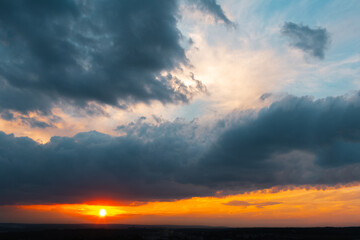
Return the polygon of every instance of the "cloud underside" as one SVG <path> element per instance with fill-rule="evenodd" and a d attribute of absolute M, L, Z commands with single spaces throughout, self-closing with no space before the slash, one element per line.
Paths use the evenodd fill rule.
<path fill-rule="evenodd" d="M 310 54 L 312 56 L 320 59 L 324 59 L 325 51 L 328 47 L 330 43 L 330 38 L 329 34 L 325 28 L 317 28 L 313 29 L 307 26 L 301 24 L 297 24 L 290 22 L 286 22 L 282 28 L 282 34 L 289 38 L 292 47 L 300 49 L 306 53 Z"/>
<path fill-rule="evenodd" d="M 350 95 L 315 100 L 310 97 L 300 97 L 288 96 L 257 112 L 235 112 L 220 120 L 212 127 L 201 126 L 195 121 L 189 122 L 179 119 L 172 122 L 160 121 L 156 124 L 150 124 L 144 117 L 131 124 L 117 127 L 126 135 L 119 137 L 114 137 L 96 132 L 80 133 L 73 137 L 53 137 L 49 143 L 41 145 L 26 137 L 16 137 L 0 133 L 0 204 L 68 203 L 83 202 L 95 199 L 135 200 L 139 201 L 168 200 L 200 196 L 210 196 L 220 193 L 237 193 L 259 189 L 292 185 L 330 185 L 343 184 L 359 181 L 360 161 L 360 92 Z"/>
<path fill-rule="evenodd" d="M 159 0 L 155 1 L 141 0 L 124 1 L 110 0 L 96 1 L 56 0 L 40 0 L 33 2 L 21 0 L 17 1 L 0 1 L 0 112 L 5 112 L 0 117 L 9 121 L 9 110 L 24 114 L 35 111 L 44 115 L 52 114 L 50 109 L 68 104 L 84 108 L 89 107 L 89 103 L 105 104 L 123 108 L 140 102 L 148 104 L 154 101 L 179 104 L 189 102 L 196 93 L 203 90 L 185 84 L 183 80 L 174 76 L 170 73 L 190 65 L 181 43 L 184 38 L 177 26 L 177 20 L 179 16 L 179 0 Z M 229 22 L 216 0 L 196 2 L 203 11 L 213 15 L 225 22 Z"/>
<path fill-rule="evenodd" d="M 177 1 L 171 0 L 148 1 L 144 0 L 122 1 L 111 0 L 97 1 L 78 1 L 72 0 L 56 1 L 41 0 L 33 2 L 21 0 L 17 1 L 0 1 L 0 110 L 12 110 L 22 113 L 33 111 L 48 113 L 54 104 L 69 102 L 83 107 L 90 101 L 122 107 L 138 102 L 148 103 L 154 100 L 166 103 L 175 103 L 188 102 L 191 97 L 191 90 L 186 87 L 182 81 L 169 74 L 162 74 L 189 64 L 184 51 L 180 44 L 182 36 L 176 25 L 178 10 Z"/>

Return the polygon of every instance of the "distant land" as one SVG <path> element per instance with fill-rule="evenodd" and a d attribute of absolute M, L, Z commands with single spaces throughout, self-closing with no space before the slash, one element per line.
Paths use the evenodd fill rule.
<path fill-rule="evenodd" d="M 142 239 L 146 240 L 159 239 L 211 239 L 250 239 L 255 240 L 264 239 L 268 240 L 297 239 L 306 239 L 317 240 L 321 239 L 332 240 L 353 240 L 360 239 L 360 227 L 346 227 L 340 228 L 336 227 L 294 228 L 237 228 L 217 227 L 195 226 L 158 226 L 111 224 L 0 224 L 0 240 L 21 240 L 19 239 L 33 240 L 53 239 L 58 240 L 67 239 L 88 240 L 109 239 L 107 240 L 124 239 Z"/>

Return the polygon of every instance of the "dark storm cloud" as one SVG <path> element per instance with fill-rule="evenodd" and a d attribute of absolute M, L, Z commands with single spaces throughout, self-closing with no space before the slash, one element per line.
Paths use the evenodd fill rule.
<path fill-rule="evenodd" d="M 189 63 L 180 44 L 182 37 L 176 25 L 178 9 L 176 0 L 159 0 L 155 1 L 141 0 L 122 1 L 112 0 L 95 1 L 55 0 L 16 1 L 0 0 L 0 111 L 13 110 L 22 113 L 37 111 L 48 114 L 54 104 L 69 103 L 83 107 L 87 106 L 90 101 L 122 107 L 138 102 L 148 103 L 155 100 L 165 103 L 173 103 L 188 102 L 192 96 L 192 90 L 183 84 L 182 81 L 170 75 L 160 74 Z"/>
<path fill-rule="evenodd" d="M 53 137 L 47 145 L 40 145 L 28 138 L 17 138 L 12 135 L 0 134 L 0 203 L 31 202 L 77 202 L 95 198 L 130 199 L 146 200 L 151 199 L 169 199 L 187 197 L 212 193 L 207 187 L 180 183 L 175 180 L 175 172 L 185 168 L 188 162 L 197 157 L 199 144 L 188 145 L 191 141 L 195 142 L 195 137 L 184 137 L 189 132 L 196 128 L 196 124 L 186 124 L 182 121 L 177 121 L 173 123 L 166 122 L 157 127 L 152 125 L 141 124 L 131 124 L 123 128 L 129 135 L 116 138 L 96 132 L 80 133 L 71 138 L 59 137 Z"/>
<path fill-rule="evenodd" d="M 216 187 L 229 183 L 233 184 L 234 189 L 240 186 L 244 189 L 265 188 L 277 185 L 297 184 L 328 184 L 343 183 L 360 180 L 354 172 L 359 170 L 360 128 L 360 97 L 357 93 L 351 96 L 331 97 L 314 101 L 311 97 L 300 97 L 288 96 L 282 100 L 274 103 L 268 108 L 263 109 L 255 116 L 241 114 L 229 123 L 230 127 L 218 138 L 216 142 L 197 164 L 192 173 L 184 181 Z M 207 171 L 199 171 L 204 168 Z"/>
<path fill-rule="evenodd" d="M 136 121 L 116 128 L 124 136 L 114 137 L 96 132 L 80 133 L 73 137 L 53 137 L 49 143 L 41 145 L 28 138 L 17 137 L 0 133 L 0 204 L 30 203 L 83 202 L 100 196 L 106 199 L 136 200 L 140 201 L 174 199 L 198 196 L 235 193 L 272 187 L 285 187 L 291 185 L 332 185 L 349 183 L 360 180 L 360 92 L 354 94 L 315 100 L 310 97 L 302 97 L 288 96 L 257 112 L 238 112 L 227 116 L 212 127 L 202 126 L 195 120 L 190 122 L 180 119 L 170 122 L 154 117 L 157 123 L 151 124 L 147 118 L 141 117 Z"/>
<path fill-rule="evenodd" d="M 229 19 L 225 14 L 222 8 L 217 2 L 216 0 L 188 0 L 192 3 L 195 4 L 197 8 L 204 12 L 209 14 L 214 17 L 215 20 L 217 21 L 221 21 L 227 24 L 228 25 L 233 25 L 233 22 L 229 20 Z"/>
<path fill-rule="evenodd" d="M 330 38 L 329 34 L 325 28 L 320 28 L 313 29 L 307 26 L 301 24 L 297 24 L 290 22 L 286 22 L 282 28 L 282 34 L 289 38 L 293 47 L 300 49 L 309 54 L 320 59 L 324 59 L 324 53 L 330 43 Z"/>

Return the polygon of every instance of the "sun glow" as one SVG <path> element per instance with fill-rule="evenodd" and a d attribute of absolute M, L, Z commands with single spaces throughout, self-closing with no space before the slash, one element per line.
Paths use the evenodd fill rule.
<path fill-rule="evenodd" d="M 107 213 L 108 212 L 104 209 L 100 209 L 99 214 L 101 217 L 105 217 Z"/>
<path fill-rule="evenodd" d="M 322 226 L 335 225 L 349 225 L 358 223 L 360 219 L 358 212 L 360 211 L 360 184 L 344 186 L 337 186 L 324 188 L 306 187 L 293 187 L 286 189 L 279 189 L 275 188 L 235 195 L 208 197 L 199 197 L 167 202 L 146 202 L 142 204 L 116 205 L 65 204 L 43 205 L 21 205 L 17 207 L 31 212 L 31 217 L 35 214 L 53 214 L 55 220 L 59 218 L 58 213 L 70 216 L 74 219 L 84 222 L 107 223 L 154 224 L 172 224 L 176 225 L 187 224 L 201 224 L 217 226 L 223 224 L 234 227 L 245 226 L 299 226 L 310 226 L 314 224 Z"/>

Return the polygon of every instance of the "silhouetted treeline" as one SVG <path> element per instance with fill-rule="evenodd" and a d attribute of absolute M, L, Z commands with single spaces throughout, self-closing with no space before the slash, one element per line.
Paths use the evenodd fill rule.
<path fill-rule="evenodd" d="M 299 239 L 320 240 L 318 239 L 335 240 L 350 240 L 360 239 L 360 227 L 336 228 L 221 228 L 199 227 L 191 228 L 187 227 L 153 226 L 102 225 L 14 225 L 0 224 L 0 239 L 5 240 L 9 239 L 13 240 L 43 240 L 47 239 L 62 240 L 64 239 L 69 240 L 112 240 L 119 239 L 130 240 L 141 239 L 145 240 L 166 239 L 182 240 L 193 239 L 215 240 L 222 239 L 246 239 L 250 240 L 267 239 L 265 240 Z"/>

